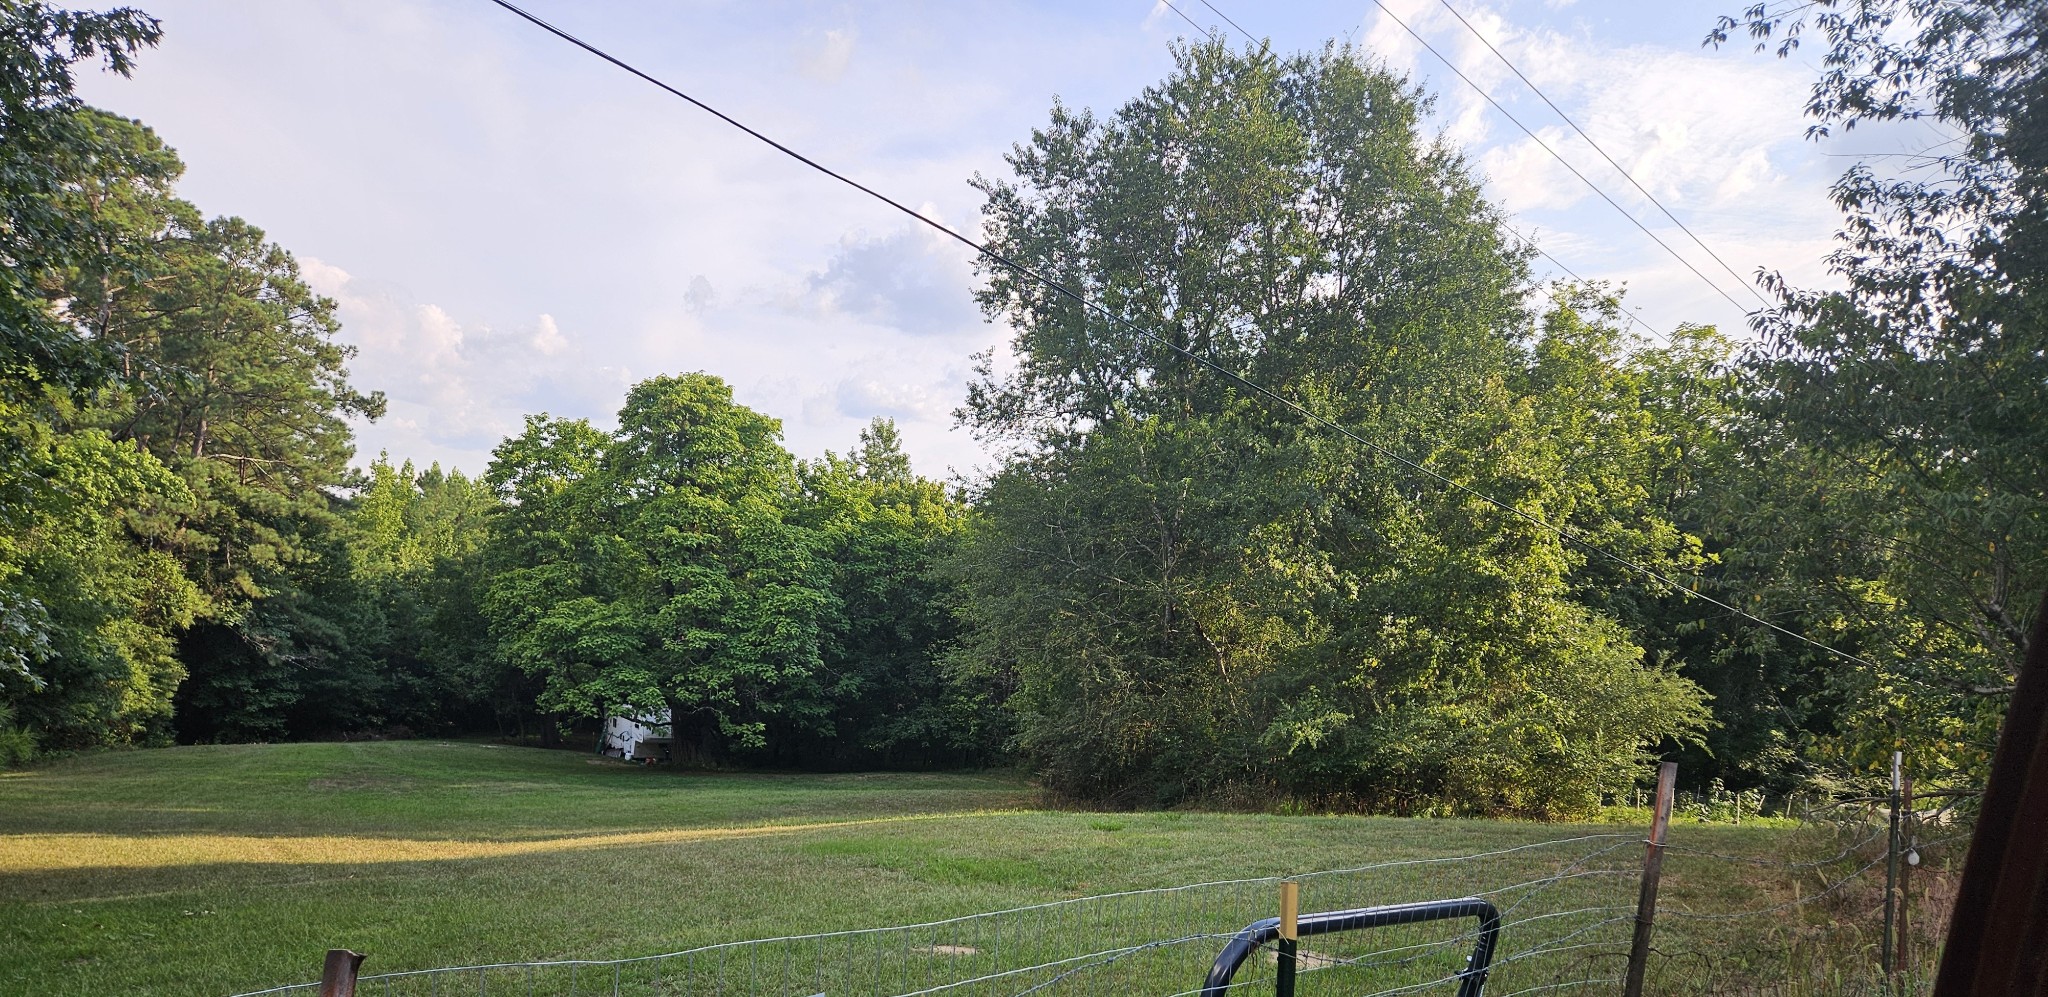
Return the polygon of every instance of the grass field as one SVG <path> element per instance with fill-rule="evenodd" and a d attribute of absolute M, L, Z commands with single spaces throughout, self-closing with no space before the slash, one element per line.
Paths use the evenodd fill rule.
<path fill-rule="evenodd" d="M 1388 860 L 1467 854 L 1613 829 L 1504 822 L 1192 813 L 1097 814 L 1035 810 L 1032 789 L 1014 776 L 705 774 L 650 770 L 574 753 L 470 743 L 397 742 L 181 748 L 96 755 L 0 774 L 0 995 L 225 994 L 313 978 L 324 949 L 344 946 L 371 954 L 365 973 L 492 961 L 636 956 L 731 940 L 904 923 L 1112 891 L 1354 866 Z M 1676 871 L 1665 891 L 1673 903 L 1734 909 L 1774 899 L 1780 885 L 1728 865 Z M 1789 849 L 1792 833 L 1778 828 L 1687 828 L 1686 841 L 1725 852 L 1769 856 Z M 1416 876 L 1413 889 L 1455 895 L 1470 884 Z M 1520 871 L 1500 865 L 1471 873 L 1511 877 Z"/>

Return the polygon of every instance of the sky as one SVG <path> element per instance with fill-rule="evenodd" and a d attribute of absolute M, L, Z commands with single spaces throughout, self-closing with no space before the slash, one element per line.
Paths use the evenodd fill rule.
<path fill-rule="evenodd" d="M 1006 348 L 1007 334 L 974 307 L 969 253 L 666 94 L 531 26 L 486 0 L 134 0 L 164 23 L 165 38 L 129 79 L 89 72 L 79 88 L 88 101 L 152 125 L 188 164 L 179 191 L 209 214 L 246 217 L 299 258 L 309 285 L 337 302 L 356 387 L 386 392 L 388 414 L 358 427 L 358 465 L 380 454 L 480 473 L 497 443 L 539 412 L 609 424 L 630 385 L 653 375 L 703 370 L 727 379 L 740 402 L 782 420 L 793 453 L 845 452 L 871 417 L 893 417 L 921 474 L 973 476 L 992 461 L 954 421 L 976 351 Z M 973 175 L 1007 176 L 1003 155 L 1045 121 L 1053 99 L 1107 113 L 1171 71 L 1171 43 L 1210 30 L 1240 38 L 1221 14 L 1287 52 L 1348 40 L 1435 95 L 1429 127 L 1464 149 L 1491 196 L 1548 255 L 1536 272 L 1622 283 L 1632 312 L 1657 331 L 1690 321 L 1741 333 L 1758 266 L 1805 286 L 1828 284 L 1823 260 L 1839 222 L 1825 190 L 1857 152 L 1925 145 L 1935 136 L 1859 131 L 1854 145 L 1806 141 L 1802 102 L 1816 71 L 1812 52 L 1782 61 L 1740 46 L 1701 48 L 1714 16 L 1742 4 L 1591 0 L 1343 0 L 1256 4 L 1245 0 L 1106 0 L 1068 3 L 719 0 L 524 0 L 524 7 L 822 162 L 960 229 L 979 226 Z M 1641 195 L 1481 42 L 1483 36 L 1744 280 L 1738 281 Z M 1682 256 L 1675 259 L 1543 149 L 1547 144 Z M 1415 41 L 1402 21 L 1466 73 L 1469 85 Z M 1536 135 L 1526 134 L 1481 96 L 1482 89 Z"/>

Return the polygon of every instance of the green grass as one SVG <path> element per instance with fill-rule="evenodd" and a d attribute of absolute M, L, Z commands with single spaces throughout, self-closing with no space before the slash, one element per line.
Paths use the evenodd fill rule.
<path fill-rule="evenodd" d="M 650 770 L 572 753 L 468 743 L 406 742 L 181 748 L 96 755 L 0 775 L 0 995 L 225 994 L 312 978 L 325 948 L 348 947 L 371 954 L 365 973 L 482 962 L 639 956 L 724 941 L 897 924 L 1115 891 L 1481 852 L 1614 828 L 1475 821 L 1192 813 L 1091 814 L 1035 810 L 1032 789 L 1014 776 L 705 774 Z M 1309 908 L 1471 893 L 1542 869 L 1514 857 L 1306 884 Z M 1263 909 L 1266 886 L 1249 886 L 1194 912 L 1102 905 L 1102 922 L 1033 924 L 1048 953 L 1114 929 L 1172 933 L 1171 916 L 1233 924 Z M 1677 864 L 1665 896 L 1696 908 L 1737 909 L 1783 895 L 1789 885 L 1740 867 Z M 1720 851 L 1769 856 L 1791 849 L 1793 831 L 1701 826 L 1681 840 Z M 992 942 L 955 946 L 936 936 L 904 958 L 951 963 L 918 972 L 963 973 L 994 957 Z M 1590 880 L 1561 888 L 1543 902 L 1608 902 L 1634 885 Z M 1711 942 L 1724 927 L 1674 926 L 1669 942 Z M 1624 845 L 1605 860 L 1629 867 L 1640 853 Z M 1206 964 L 1211 946 L 1171 970 Z"/>

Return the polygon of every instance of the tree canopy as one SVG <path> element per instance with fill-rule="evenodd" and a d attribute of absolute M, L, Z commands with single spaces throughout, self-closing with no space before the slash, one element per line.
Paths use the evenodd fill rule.
<path fill-rule="evenodd" d="M 1556 536 L 1276 411 L 1168 348 L 993 268 L 981 302 L 1015 328 L 1016 372 L 975 384 L 961 421 L 1019 453 L 975 498 L 982 519 L 957 568 L 971 629 L 969 667 L 1015 674 L 1021 744 L 1062 790 L 1143 803 L 1272 787 L 1325 800 L 1551 813 L 1580 811 L 1635 778 L 1635 763 L 1652 744 L 1697 733 L 1707 721 L 1697 687 L 1646 660 L 1622 626 L 1574 590 L 1590 584 L 1583 554 Z M 1615 377 L 1614 331 L 1594 327 L 1573 301 L 1559 301 L 1538 331 L 1528 310 L 1525 259 L 1455 152 L 1419 133 L 1421 99 L 1405 82 L 1340 48 L 1286 60 L 1211 44 L 1177 50 L 1177 71 L 1105 120 L 1055 106 L 1050 123 L 1010 157 L 1016 181 L 983 181 L 993 249 L 1082 289 L 1117 315 L 1456 481 L 1660 563 L 1685 563 L 1691 550 L 1627 474 L 1653 469 L 1658 441 L 1637 390 L 1596 390 Z"/>
<path fill-rule="evenodd" d="M 1844 224 L 1828 262 L 1841 290 L 1804 290 L 1771 273 L 1763 278 L 1776 303 L 1755 318 L 1759 340 L 1745 360 L 1754 459 L 1803 467 L 1748 525 L 1743 545 L 1753 558 L 1785 565 L 1764 591 L 1775 604 L 1807 607 L 1815 631 L 1854 647 L 1872 668 L 1826 662 L 1853 699 L 1845 761 L 1874 766 L 1902 747 L 1935 772 L 1952 766 L 1981 774 L 2048 570 L 2048 341 L 2048 85 L 2043 43 L 2048 21 L 2039 5 L 2008 0 L 1824 0 L 1798 12 L 1772 13 L 1760 7 L 1720 20 L 1707 42 L 1722 45 L 1738 32 L 1785 57 L 1812 41 L 1821 44 L 1822 67 L 1806 105 L 1814 140 L 1887 123 L 1920 120 L 1954 136 L 1895 168 L 1884 158 L 1856 162 L 1832 187 Z"/>
<path fill-rule="evenodd" d="M 995 455 L 990 471 L 944 483 L 918 475 L 895 424 L 877 418 L 841 454 L 792 455 L 779 422 L 710 372 L 655 376 L 630 387 L 611 423 L 533 413 L 476 477 L 386 454 L 358 463 L 352 426 L 382 415 L 383 396 L 353 381 L 334 303 L 312 292 L 291 253 L 245 219 L 212 217 L 177 194 L 184 163 L 151 128 L 80 104 L 71 73 L 95 64 L 123 74 L 159 34 L 146 14 L 0 4 L 0 763 L 107 745 L 492 732 L 554 744 L 622 716 L 670 729 L 684 763 L 825 768 L 1024 764 L 1053 792 L 1099 805 L 1207 804 L 1576 817 L 1626 793 L 1656 756 L 1681 755 L 1694 779 L 1782 791 L 1841 787 L 1902 747 L 1922 777 L 1978 777 L 2048 568 L 2048 340 L 2043 339 L 2043 12 L 2012 0 L 1825 0 L 1724 19 L 1708 40 L 1827 46 L 1809 105 L 1814 135 L 1916 118 L 1956 133 L 1911 170 L 1859 162 L 1834 187 L 1844 218 L 1832 290 L 1798 289 L 1772 275 L 1752 339 L 1685 324 L 1656 344 L 1627 334 L 1619 288 L 1534 282 L 1529 256 L 1456 148 L 1428 130 L 1428 96 L 1364 52 L 1337 44 L 1305 55 L 1183 44 L 1167 77 L 1103 114 L 1056 103 L 995 176 L 976 176 L 989 248 L 1062 286 L 985 262 L 975 299 L 1011 341 L 979 357 L 957 420 Z"/>

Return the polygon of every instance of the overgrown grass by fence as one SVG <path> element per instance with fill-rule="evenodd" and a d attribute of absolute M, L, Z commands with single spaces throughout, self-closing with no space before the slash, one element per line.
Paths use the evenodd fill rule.
<path fill-rule="evenodd" d="M 1895 895 L 1901 919 L 1894 937 L 1898 949 L 1896 967 L 1889 975 L 1882 964 L 1889 843 L 1884 824 L 1858 821 L 1814 830 L 1802 855 L 1775 858 L 1729 855 L 1687 845 L 1683 828 L 1675 833 L 1665 861 L 1677 881 L 1692 884 L 1659 911 L 1661 942 L 1652 953 L 1652 992 L 1690 997 L 1707 995 L 1797 997 L 1801 995 L 1921 994 L 1930 993 L 1968 834 L 1955 825 L 1919 829 L 1903 837 L 1901 858 L 1915 856 Z"/>

